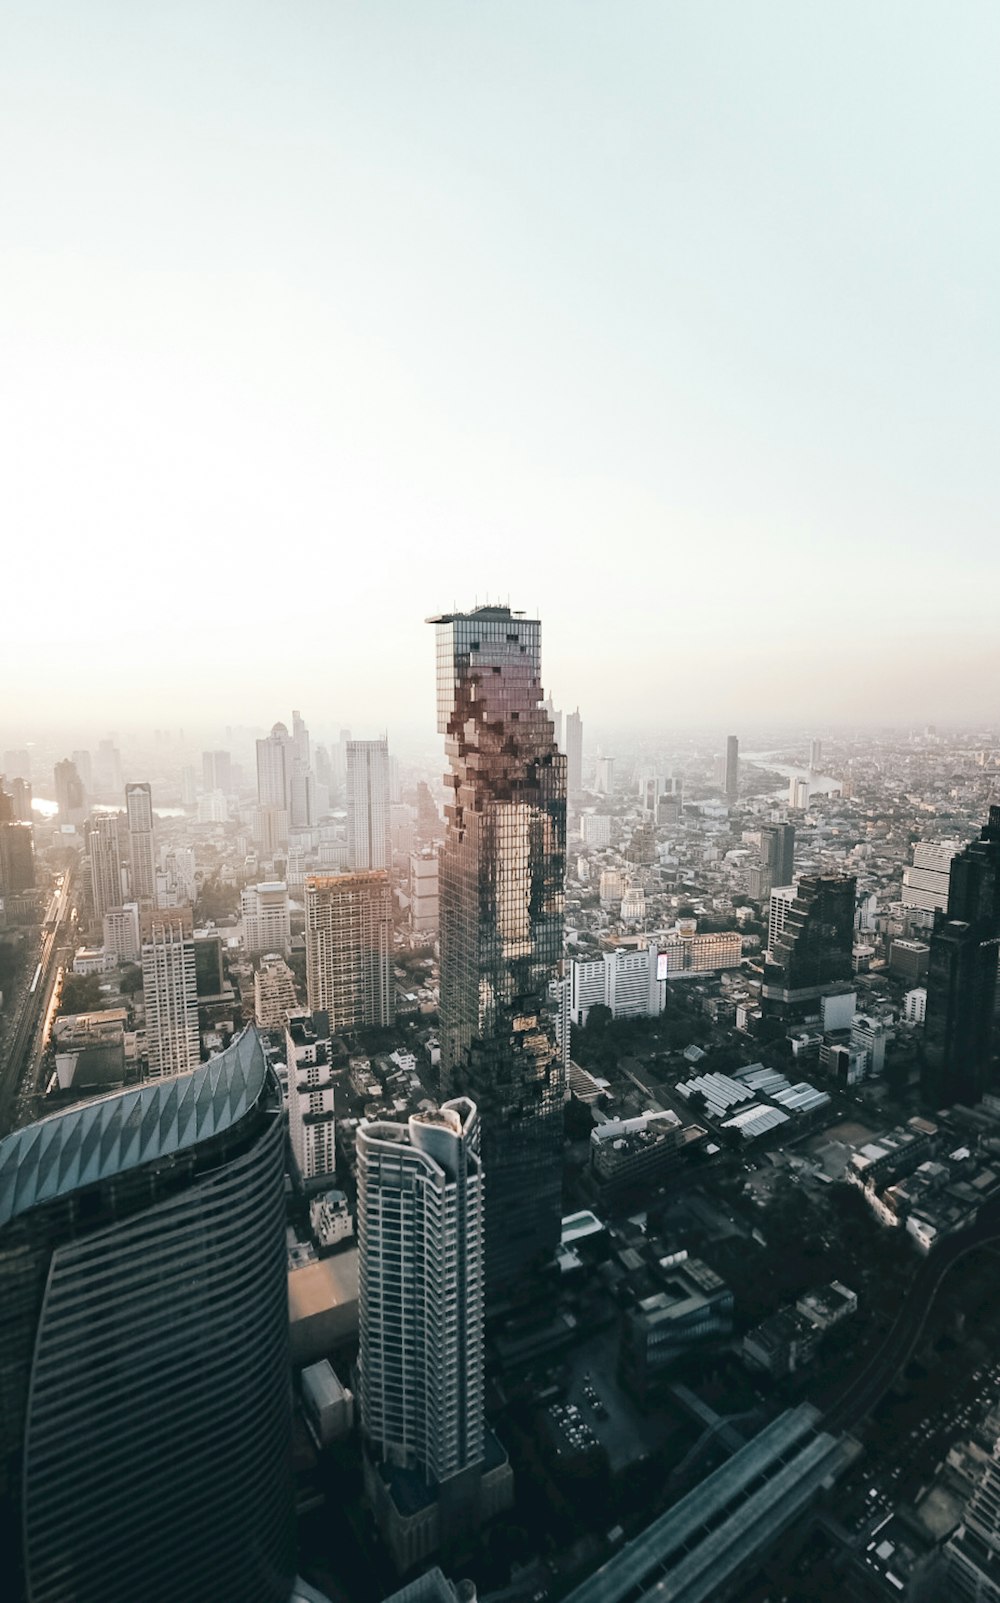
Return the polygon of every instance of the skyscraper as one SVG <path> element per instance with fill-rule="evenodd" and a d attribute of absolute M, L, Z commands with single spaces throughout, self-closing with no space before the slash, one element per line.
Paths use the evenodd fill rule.
<path fill-rule="evenodd" d="M 466 1093 L 477 1103 L 482 1121 L 483 1161 L 490 1182 L 487 1197 L 487 1263 L 491 1289 L 504 1285 L 557 1246 L 560 1234 L 563 1067 L 548 999 L 551 982 L 560 975 L 563 939 L 566 820 L 566 761 L 555 745 L 551 723 L 541 706 L 540 624 L 503 607 L 489 606 L 430 619 L 436 625 L 438 728 L 446 737 L 452 799 L 446 807 L 446 837 L 439 860 L 441 970 L 440 1005 L 442 1084 L 447 1094 Z"/>
<path fill-rule="evenodd" d="M 569 800 L 576 800 L 582 791 L 582 720 L 578 708 L 573 712 L 566 715 L 565 732 L 567 767 L 567 792 Z"/>
<path fill-rule="evenodd" d="M 762 994 L 769 1011 L 781 1011 L 814 1001 L 851 981 L 856 891 L 855 877 L 832 874 L 802 875 L 784 914 L 784 925 L 770 937 Z M 772 896 L 772 915 L 776 901 Z"/>
<path fill-rule="evenodd" d="M 739 785 L 739 744 L 738 737 L 734 735 L 729 735 L 726 741 L 725 764 L 725 776 L 724 780 L 726 800 L 731 804 L 735 803 L 738 797 Z"/>
<path fill-rule="evenodd" d="M 769 888 L 791 885 L 794 869 L 795 827 L 792 823 L 766 824 L 761 827 L 761 865 L 769 871 Z"/>
<path fill-rule="evenodd" d="M 41 1603 L 219 1603 L 286 1603 L 294 1581 L 293 1514 L 284 1196 L 284 1125 L 279 1088 L 252 1029 L 222 1054 L 187 1076 L 100 1098 L 25 1127 L 0 1142 L 0 1536 L 6 1596 Z"/>
<path fill-rule="evenodd" d="M 83 785 L 76 767 L 72 760 L 67 758 L 56 763 L 54 769 L 54 784 L 60 822 L 75 824 L 83 823 L 86 813 L 86 799 Z"/>
<path fill-rule="evenodd" d="M 930 940 L 922 1086 L 925 1101 L 936 1107 L 978 1101 L 986 1087 L 994 1048 L 994 1013 L 1000 933 L 1000 806 L 991 806 L 979 839 L 969 843 L 951 859 L 946 917 L 940 911 Z"/>
<path fill-rule="evenodd" d="M 88 843 L 91 868 L 91 886 L 95 917 L 102 919 L 109 910 L 121 907 L 123 903 L 122 889 L 120 823 L 119 813 L 96 814 L 92 819 Z"/>
<path fill-rule="evenodd" d="M 273 881 L 245 887 L 241 894 L 241 913 L 243 924 L 243 943 L 245 951 L 251 954 L 264 953 L 276 953 L 287 957 L 291 948 L 289 889 L 284 881 Z"/>
<path fill-rule="evenodd" d="M 948 903 L 951 864 L 959 849 L 959 842 L 955 838 L 934 842 L 918 842 L 914 844 L 912 866 L 903 867 L 902 901 L 904 906 L 927 912 L 945 911 Z"/>
<path fill-rule="evenodd" d="M 326 1011 L 332 1032 L 389 1026 L 395 1018 L 395 996 L 392 969 L 392 897 L 388 874 L 381 869 L 330 876 L 308 876 L 305 882 L 305 928 L 308 1004 L 311 1011 Z"/>
<path fill-rule="evenodd" d="M 143 904 L 154 905 L 156 890 L 156 874 L 154 832 L 154 818 L 151 799 L 151 785 L 147 782 L 126 784 L 125 789 L 129 855 L 129 874 L 131 898 Z"/>
<path fill-rule="evenodd" d="M 386 738 L 372 741 L 348 741 L 346 746 L 347 826 L 351 866 L 356 869 L 392 869 L 389 755 Z"/>
<path fill-rule="evenodd" d="M 611 795 L 614 790 L 614 757 L 598 755 L 596 762 L 595 791 L 599 794 Z"/>
<path fill-rule="evenodd" d="M 286 726 L 280 721 L 273 725 L 269 735 L 256 741 L 258 798 L 260 806 L 290 812 L 291 782 L 294 751 L 293 743 Z"/>
<path fill-rule="evenodd" d="M 202 753 L 202 780 L 204 792 L 210 793 L 218 790 L 228 796 L 232 790 L 232 763 L 231 754 L 224 750 L 213 750 Z"/>
<path fill-rule="evenodd" d="M 809 760 L 809 769 L 813 772 L 820 772 L 822 760 L 822 741 L 819 739 L 812 739 L 810 743 Z"/>
<path fill-rule="evenodd" d="M 195 952 L 190 908 L 143 912 L 141 919 L 141 957 L 146 1028 L 146 1048 L 149 1078 L 157 1078 L 182 1073 L 198 1065 L 200 1053 Z"/>
<path fill-rule="evenodd" d="M 427 1556 L 454 1530 L 466 1530 L 488 1511 L 481 1506 L 487 1450 L 484 1410 L 484 1204 L 476 1106 L 462 1098 L 445 1102 L 439 1111 L 411 1115 L 406 1125 L 379 1121 L 359 1126 L 357 1141 L 360 1316 L 359 1399 L 366 1453 L 364 1477 L 378 1517 L 401 1569 Z"/>

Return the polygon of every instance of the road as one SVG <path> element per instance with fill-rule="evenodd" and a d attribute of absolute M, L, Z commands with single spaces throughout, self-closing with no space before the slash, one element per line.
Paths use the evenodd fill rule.
<path fill-rule="evenodd" d="M 32 970 L 24 990 L 0 1068 L 0 1138 L 14 1128 L 17 1118 L 19 1094 L 23 1087 L 30 1094 L 34 1089 L 33 1079 L 44 1041 L 37 1040 L 40 1024 L 48 1015 L 59 970 L 58 957 L 63 954 L 64 943 L 71 938 L 75 909 L 72 904 L 72 873 L 68 870 L 51 901 L 37 948 L 31 960 Z M 30 1068 L 33 1085 L 26 1087 L 24 1083 Z"/>

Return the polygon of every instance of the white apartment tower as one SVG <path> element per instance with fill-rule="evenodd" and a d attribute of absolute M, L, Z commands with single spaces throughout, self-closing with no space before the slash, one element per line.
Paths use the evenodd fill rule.
<path fill-rule="evenodd" d="M 335 1132 L 335 1086 L 326 1043 L 318 1041 L 309 1013 L 300 1011 L 289 1015 L 285 1028 L 287 1079 L 287 1097 L 290 1142 L 300 1180 L 305 1187 L 329 1184 L 336 1171 Z"/>
<path fill-rule="evenodd" d="M 357 1132 L 360 1305 L 359 1401 L 366 1448 L 366 1480 L 376 1508 L 385 1518 L 391 1476 L 380 1474 L 380 1465 L 419 1472 L 438 1510 L 477 1499 L 485 1454 L 484 1391 L 484 1204 L 477 1107 L 468 1097 L 445 1102 L 439 1110 L 411 1115 L 406 1125 L 379 1121 L 360 1125 Z"/>
<path fill-rule="evenodd" d="M 129 873 L 131 898 L 143 904 L 153 905 L 156 893 L 156 869 L 154 835 L 154 823 L 150 783 L 127 783 L 125 790 L 129 853 Z"/>
<path fill-rule="evenodd" d="M 769 951 L 774 948 L 777 938 L 784 930 L 789 910 L 796 895 L 796 887 L 791 885 L 772 888 L 770 895 L 768 922 L 768 937 L 767 946 Z"/>
<path fill-rule="evenodd" d="M 291 946 L 289 898 L 287 884 L 283 881 L 269 881 L 245 887 L 241 894 L 241 912 L 243 923 L 244 948 L 249 953 L 278 953 L 287 958 Z"/>
<path fill-rule="evenodd" d="M 178 909 L 143 913 L 141 920 L 143 992 L 145 1009 L 146 1049 L 149 1078 L 158 1078 L 184 1072 L 196 1067 L 200 1059 L 195 957 L 191 909 Z"/>
<path fill-rule="evenodd" d="M 347 741 L 347 825 L 351 864 L 354 869 L 392 869 L 391 841 L 390 764 L 386 738 L 372 741 Z"/>

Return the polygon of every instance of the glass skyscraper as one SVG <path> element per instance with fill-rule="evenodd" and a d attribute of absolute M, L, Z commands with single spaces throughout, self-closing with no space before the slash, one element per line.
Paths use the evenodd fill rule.
<path fill-rule="evenodd" d="M 292 1590 L 294 1542 L 284 1198 L 285 1127 L 278 1082 L 266 1065 L 257 1033 L 250 1028 L 222 1054 L 194 1071 L 76 1106 L 19 1130 L 0 1143 L 0 1533 L 5 1597 L 42 1603 L 284 1603 Z"/>
<path fill-rule="evenodd" d="M 988 822 L 981 829 L 980 838 L 969 843 L 951 859 L 946 915 L 939 912 L 930 943 L 922 1086 L 925 1102 L 936 1108 L 961 1102 L 978 1102 L 988 1082 L 995 1042 L 995 1005 L 1000 929 L 1000 806 L 990 806 Z"/>
<path fill-rule="evenodd" d="M 487 606 L 429 619 L 436 627 L 438 722 L 449 760 L 446 837 L 439 861 L 441 967 L 440 1012 L 443 1094 L 471 1096 L 480 1110 L 486 1191 L 487 1285 L 493 1293 L 558 1245 L 561 1217 L 561 1153 L 564 1070 L 549 1002 L 549 986 L 562 970 L 566 820 L 566 758 L 557 749 L 553 726 L 541 703 L 540 624 L 504 607 Z"/>

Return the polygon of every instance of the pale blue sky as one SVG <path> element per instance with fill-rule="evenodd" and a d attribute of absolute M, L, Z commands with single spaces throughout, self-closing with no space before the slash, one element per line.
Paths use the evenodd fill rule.
<path fill-rule="evenodd" d="M 425 614 L 499 593 L 543 617 L 546 685 L 597 722 L 656 723 L 984 717 L 993 714 L 997 656 L 1000 369 L 1000 6 L 988 3 L 575 0 L 286 0 L 264 3 L 8 0 L 0 13 L 0 418 L 6 463 L 0 478 L 0 727 L 45 722 L 267 721 L 293 703 L 313 722 L 432 725 L 432 641 Z"/>

